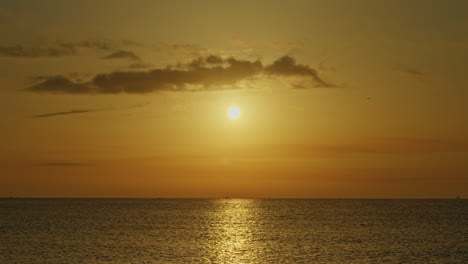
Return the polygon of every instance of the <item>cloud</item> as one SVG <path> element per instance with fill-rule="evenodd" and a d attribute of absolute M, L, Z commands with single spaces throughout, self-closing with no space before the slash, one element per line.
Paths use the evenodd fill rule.
<path fill-rule="evenodd" d="M 128 66 L 129 69 L 145 69 L 150 68 L 153 66 L 150 64 L 138 62 L 134 63 L 133 63 Z"/>
<path fill-rule="evenodd" d="M 371 140 L 350 144 L 329 145 L 325 144 L 263 144 L 241 145 L 229 148 L 219 149 L 217 155 L 220 156 L 226 156 L 236 158 L 241 158 L 245 157 L 254 158 L 274 157 L 281 158 L 312 157 L 321 156 L 332 156 L 341 157 L 353 155 L 395 155 L 422 154 L 459 153 L 459 154 L 468 153 L 468 141 L 445 140 L 441 139 L 407 138 L 382 138 L 377 140 Z"/>
<path fill-rule="evenodd" d="M 428 81 L 428 76 L 423 72 L 419 70 L 412 67 L 410 67 L 406 65 L 398 65 L 393 69 L 400 72 L 417 80 L 424 83 Z"/>
<path fill-rule="evenodd" d="M 32 116 L 32 118 L 43 118 L 56 116 L 63 115 L 77 114 L 86 113 L 97 112 L 102 111 L 110 109 L 108 108 L 104 109 L 94 109 L 76 110 L 64 111 L 60 112 L 56 112 L 44 114 Z"/>
<path fill-rule="evenodd" d="M 120 51 L 116 51 L 106 56 L 102 57 L 102 59 L 128 59 L 132 60 L 139 61 L 142 59 L 134 53 L 130 51 L 122 50 L 118 50 Z"/>
<path fill-rule="evenodd" d="M 427 75 L 422 72 L 418 70 L 411 68 L 405 68 L 407 69 L 402 69 L 401 71 L 406 74 L 414 78 L 419 81 L 424 83 L 428 81 Z"/>
<path fill-rule="evenodd" d="M 174 44 L 158 43 L 153 49 L 153 51 L 161 53 L 175 53 L 190 54 L 194 54 L 198 55 L 203 53 L 204 54 L 214 51 L 211 49 L 205 48 L 195 44 Z"/>
<path fill-rule="evenodd" d="M 94 40 L 84 40 L 73 42 L 54 41 L 49 43 L 44 43 L 35 46 L 31 46 L 19 44 L 15 45 L 0 45 L 0 56 L 8 57 L 25 58 L 57 57 L 70 56 L 74 56 L 79 55 L 79 49 L 92 49 L 102 51 L 109 51 L 116 50 L 121 46 L 134 46 L 134 42 L 122 41 L 118 41 L 99 39 Z"/>
<path fill-rule="evenodd" d="M 76 49 L 72 47 L 62 46 L 61 45 L 50 47 L 28 47 L 21 45 L 15 45 L 13 46 L 0 46 L 0 56 L 15 57 L 31 58 L 46 57 L 56 57 L 76 55 Z"/>
<path fill-rule="evenodd" d="M 139 108 L 147 106 L 151 104 L 151 102 L 145 102 L 143 103 L 135 104 L 128 107 L 128 109 L 135 108 Z"/>
<path fill-rule="evenodd" d="M 56 161 L 52 162 L 47 162 L 35 164 L 38 166 L 51 167 L 84 167 L 95 166 L 95 164 L 94 163 L 80 162 L 69 162 Z"/>
<path fill-rule="evenodd" d="M 316 84 L 317 87 L 335 87 L 335 85 L 327 82 L 322 79 L 318 74 L 316 70 L 310 67 L 311 66 L 297 64 L 294 58 L 288 56 L 284 56 L 276 60 L 274 63 L 265 67 L 265 72 L 268 74 L 282 76 L 300 76 L 311 77 Z"/>
<path fill-rule="evenodd" d="M 121 43 L 126 46 L 130 46 L 141 47 L 145 45 L 143 43 L 132 40 L 126 39 L 121 39 Z"/>
<path fill-rule="evenodd" d="M 90 72 L 71 72 L 63 76 L 65 77 L 65 78 L 76 82 L 80 82 L 84 79 L 86 79 L 91 77 L 94 75 Z M 53 79 L 58 76 L 56 75 L 38 75 L 34 76 L 30 76 L 29 79 L 30 83 L 36 83 L 44 81 L 49 79 Z"/>
<path fill-rule="evenodd" d="M 73 81 L 62 75 L 51 77 L 27 88 L 30 92 L 85 94 L 93 93 L 100 94 L 130 93 L 137 94 L 164 91 L 188 91 L 234 89 L 240 89 L 234 85 L 241 81 L 252 80 L 260 76 L 293 77 L 298 78 L 302 81 L 308 81 L 313 83 L 313 87 L 335 87 L 335 85 L 323 80 L 314 69 L 309 66 L 297 64 L 293 58 L 286 56 L 279 58 L 270 65 L 264 66 L 261 61 L 240 60 L 232 57 L 224 58 L 214 55 L 199 57 L 186 64 L 179 64 L 174 67 L 170 66 L 163 68 L 146 71 L 120 71 L 98 74 L 88 81 L 84 82 Z"/>
<path fill-rule="evenodd" d="M 65 115 L 89 113 L 93 113 L 98 112 L 112 110 L 124 109 L 128 109 L 139 108 L 147 106 L 151 104 L 151 102 L 143 102 L 145 103 L 140 103 L 132 105 L 126 107 L 116 108 L 112 107 L 112 108 L 89 109 L 74 110 L 66 111 L 55 112 L 43 114 L 32 116 L 32 118 L 43 118 L 59 116 Z"/>
<path fill-rule="evenodd" d="M 76 42 L 65 42 L 57 41 L 57 44 L 63 46 L 74 48 L 86 48 L 106 51 L 107 50 L 111 50 L 116 49 L 119 44 L 121 44 L 115 41 L 103 39 L 92 39 L 90 40 L 83 40 Z"/>
<path fill-rule="evenodd" d="M 391 152 L 396 152 L 400 151 L 405 152 L 468 152 L 468 142 L 460 140 L 450 140 L 430 138 L 417 138 L 400 137 L 396 138 L 380 138 L 381 146 L 387 148 Z"/>
<path fill-rule="evenodd" d="M 51 93 L 60 93 L 79 94 L 83 94 L 90 93 L 93 91 L 92 87 L 85 83 L 74 82 L 63 76 L 59 75 L 57 76 L 53 76 L 48 78 L 43 81 L 28 88 L 29 91 Z"/>
<path fill-rule="evenodd" d="M 190 68 L 197 68 L 204 67 L 212 65 L 219 65 L 224 63 L 226 61 L 219 56 L 215 55 L 208 55 L 210 56 L 203 57 L 199 57 L 193 60 L 189 63 L 187 65 L 181 64 L 176 65 L 181 68 L 187 66 Z"/>
<path fill-rule="evenodd" d="M 289 50 L 301 48 L 305 45 L 301 42 L 291 42 L 269 41 L 253 41 L 242 39 L 236 36 L 231 39 L 231 43 L 235 46 L 247 48 L 270 48 L 278 50 Z"/>

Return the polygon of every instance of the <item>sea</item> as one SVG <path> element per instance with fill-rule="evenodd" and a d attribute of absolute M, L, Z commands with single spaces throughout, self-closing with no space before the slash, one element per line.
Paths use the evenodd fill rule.
<path fill-rule="evenodd" d="M 273 263 L 278 264 L 301 263 L 468 263 L 468 201 L 462 199 L 444 200 L 294 199 L 21 199 L 0 199 L 0 264 L 31 263 L 207 263 Z"/>

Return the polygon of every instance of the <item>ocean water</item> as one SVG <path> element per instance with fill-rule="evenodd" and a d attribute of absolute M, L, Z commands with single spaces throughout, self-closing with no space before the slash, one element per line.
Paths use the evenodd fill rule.
<path fill-rule="evenodd" d="M 30 263 L 279 263 L 468 263 L 468 202 L 464 200 L 382 200 L 256 199 L 0 199 L 0 264 Z"/>

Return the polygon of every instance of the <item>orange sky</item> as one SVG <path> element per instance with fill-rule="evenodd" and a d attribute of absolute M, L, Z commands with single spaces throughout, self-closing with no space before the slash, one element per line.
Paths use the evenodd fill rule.
<path fill-rule="evenodd" d="M 4 114 L 0 121 L 0 197 L 252 197 L 351 198 L 451 198 L 468 196 L 468 114 L 466 80 L 468 65 L 468 20 L 465 13 L 468 4 L 462 1 L 301 1 L 292 1 L 286 5 L 283 1 L 123 1 L 19 1 L 2 1 L 0 9 L 0 108 Z M 229 118 L 227 111 L 232 106 L 238 107 L 241 113 L 238 119 Z"/>

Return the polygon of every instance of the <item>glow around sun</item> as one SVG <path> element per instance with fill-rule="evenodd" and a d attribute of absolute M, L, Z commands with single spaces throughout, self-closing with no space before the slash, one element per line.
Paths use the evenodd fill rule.
<path fill-rule="evenodd" d="M 230 107 L 228 110 L 228 115 L 231 119 L 235 119 L 239 118 L 240 114 L 240 109 L 237 107 Z"/>

